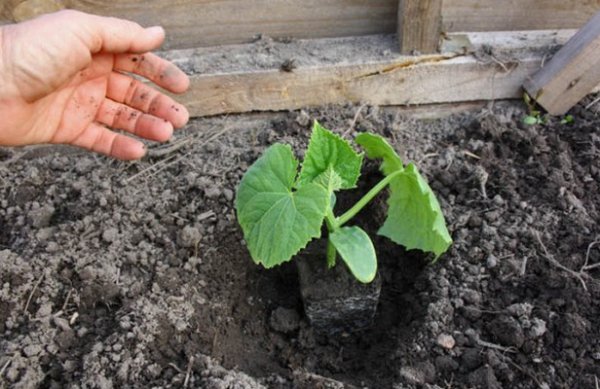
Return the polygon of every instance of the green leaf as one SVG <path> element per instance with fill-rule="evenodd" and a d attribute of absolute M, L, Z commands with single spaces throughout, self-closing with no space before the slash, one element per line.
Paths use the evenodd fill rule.
<path fill-rule="evenodd" d="M 358 227 L 354 226 L 352 227 L 343 227 L 330 234 L 329 238 L 352 273 L 360 282 L 367 283 L 371 282 L 375 277 L 377 269 L 377 262 L 375 250 L 371 240 L 365 231 Z"/>
<path fill-rule="evenodd" d="M 399 170 L 403 170 L 403 164 L 401 159 L 389 143 L 382 137 L 378 135 L 369 133 L 362 133 L 355 138 L 356 142 L 365 149 L 368 157 L 374 159 L 382 159 L 381 171 L 386 175 L 390 175 L 392 173 Z"/>
<path fill-rule="evenodd" d="M 328 193 L 332 193 L 342 188 L 343 183 L 341 177 L 337 174 L 332 166 L 329 166 L 326 171 L 322 173 L 313 180 L 313 183 L 320 185 L 328 191 Z"/>
<path fill-rule="evenodd" d="M 315 121 L 313 128 L 311 137 L 297 184 L 298 188 L 312 182 L 325 172 L 331 167 L 336 174 L 341 178 L 341 187 L 337 189 L 347 189 L 355 187 L 357 181 L 359 176 L 363 158 L 361 154 L 356 153 L 348 142 L 325 128 Z"/>
<path fill-rule="evenodd" d="M 378 233 L 409 249 L 415 248 L 428 252 L 433 252 L 437 258 L 448 249 L 452 241 L 449 235 L 441 209 L 435 195 L 414 165 L 410 164 L 404 169 L 401 159 L 392 147 L 383 137 L 374 134 L 364 133 L 356 137 L 356 142 L 364 148 L 369 158 L 378 158 L 382 159 L 381 171 L 387 176 L 399 171 L 398 176 L 390 182 L 390 195 L 388 201 L 388 216 Z"/>
<path fill-rule="evenodd" d="M 322 223 L 328 207 L 330 194 L 323 187 L 316 184 L 307 184 L 295 192 L 291 190 L 297 174 L 298 162 L 294 157 L 290 147 L 286 145 L 276 144 L 267 149 L 261 158 L 254 163 L 245 174 L 237 191 L 235 203 L 239 225 L 241 225 L 248 248 L 254 261 L 268 268 L 278 265 L 291 259 L 293 255 L 306 246 L 311 239 L 320 237 Z"/>
<path fill-rule="evenodd" d="M 437 198 L 425 180 L 419 173 L 412 162 L 405 169 L 390 185 L 390 196 L 388 200 L 388 217 L 378 233 L 389 238 L 393 241 L 404 246 L 408 249 L 419 249 L 426 252 L 435 253 L 435 260 L 448 249 L 452 242 Z"/>
<path fill-rule="evenodd" d="M 539 123 L 539 118 L 535 116 L 532 116 L 528 115 L 523 118 L 523 123 L 527 125 L 534 125 Z"/>

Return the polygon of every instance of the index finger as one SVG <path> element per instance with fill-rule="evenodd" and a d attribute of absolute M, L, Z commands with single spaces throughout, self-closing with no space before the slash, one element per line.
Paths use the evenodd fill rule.
<path fill-rule="evenodd" d="M 115 57 L 114 66 L 114 70 L 136 74 L 145 78 L 151 81 L 157 85 L 173 93 L 183 93 L 188 89 L 190 82 L 188 76 L 174 64 L 151 53 L 143 54 L 120 54 Z"/>
<path fill-rule="evenodd" d="M 112 53 L 124 53 L 129 52 L 142 53 L 157 49 L 163 42 L 165 38 L 165 30 L 159 26 L 144 28 L 137 23 L 127 20 L 117 18 L 94 15 L 72 10 L 64 10 L 53 14 L 43 16 L 38 20 L 52 25 L 63 26 L 65 30 L 69 31 L 81 41 L 94 54 L 102 51 Z"/>

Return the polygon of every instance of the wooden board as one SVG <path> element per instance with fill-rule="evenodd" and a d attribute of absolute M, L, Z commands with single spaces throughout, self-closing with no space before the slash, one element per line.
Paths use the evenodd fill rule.
<path fill-rule="evenodd" d="M 442 0 L 399 0 L 398 15 L 398 36 L 401 54 L 411 54 L 417 52 L 425 54 L 437 52 L 441 37 L 441 20 Z"/>
<path fill-rule="evenodd" d="M 381 105 L 409 105 L 521 98 L 523 91 L 521 87 L 526 78 L 539 69 L 549 47 L 564 43 L 570 36 L 566 33 L 540 32 L 536 33 L 495 34 L 489 33 L 469 34 L 477 55 L 467 55 L 460 53 L 447 53 L 435 55 L 415 56 L 392 55 L 385 57 L 356 56 L 350 61 L 299 64 L 292 72 L 285 72 L 276 67 L 270 69 L 260 68 L 236 69 L 226 72 L 211 72 L 203 69 L 200 74 L 193 75 L 191 91 L 178 99 L 188 106 L 193 116 L 201 116 L 258 111 L 271 111 L 296 109 L 327 104 L 366 103 Z M 169 58 L 184 58 L 188 62 L 204 58 L 201 50 L 192 51 L 186 50 L 163 54 Z M 323 39 L 312 42 L 295 42 L 310 52 L 321 52 L 320 46 L 327 47 Z M 493 41 L 498 57 L 481 55 L 481 45 Z M 359 39 L 348 39 L 347 45 L 365 46 Z M 226 54 L 236 58 L 236 51 L 243 48 L 229 47 Z M 337 39 L 334 45 L 343 51 L 344 41 Z M 369 37 L 368 46 L 374 46 L 373 37 Z M 349 47 L 347 53 L 354 52 Z"/>
<path fill-rule="evenodd" d="M 301 1 L 279 0 L 180 0 L 176 1 L 160 0 L 149 1 L 143 0 L 62 0 L 68 7 L 96 14 L 121 17 L 137 21 L 146 26 L 163 25 L 169 34 L 164 48 L 186 48 L 215 45 L 250 42 L 260 34 L 276 37 L 308 38 L 345 36 L 384 33 L 394 33 L 396 29 L 397 7 L 397 0 L 305 0 Z M 12 19 L 11 10 L 5 9 L 2 16 L 7 19 Z"/>
<path fill-rule="evenodd" d="M 545 66 L 530 79 L 525 82 L 525 88 L 534 99 L 552 115 L 562 115 L 589 93 L 600 81 L 600 11 L 595 16 L 564 45 Z"/>
<path fill-rule="evenodd" d="M 461 0 L 444 0 L 442 13 L 443 17 L 443 30 L 447 32 L 476 31 L 507 31 L 530 30 L 563 29 L 579 28 L 585 24 L 591 15 L 600 10 L 600 0 Z"/>
<path fill-rule="evenodd" d="M 364 102 L 377 105 L 406 105 L 514 98 L 521 96 L 520 87 L 524 79 L 538 68 L 541 58 L 536 58 L 512 64 L 510 72 L 506 73 L 496 64 L 481 65 L 470 56 L 445 60 L 436 58 L 417 64 L 406 62 L 392 62 L 379 64 L 327 67 L 316 69 L 299 69 L 287 75 L 277 71 L 269 71 L 258 73 L 193 77 L 191 90 L 183 99 L 193 116 L 200 116 L 242 112 L 296 109 L 329 104 L 359 103 Z"/>
<path fill-rule="evenodd" d="M 14 19 L 15 8 L 20 6 L 19 15 L 33 15 L 41 9 L 33 6 L 40 3 L 57 2 L 67 7 L 88 12 L 131 19 L 147 26 L 159 24 L 166 27 L 168 34 L 165 49 L 173 49 L 250 42 L 260 33 L 274 37 L 317 38 L 388 33 L 397 32 L 398 0 L 189 0 L 152 0 L 25 0 L 5 0 L 0 3 L 0 25 Z M 443 31 L 506 31 L 540 29 L 580 28 L 592 14 L 600 9 L 600 0 L 444 0 L 442 9 Z M 31 2 L 31 10 L 27 10 L 26 2 Z"/>

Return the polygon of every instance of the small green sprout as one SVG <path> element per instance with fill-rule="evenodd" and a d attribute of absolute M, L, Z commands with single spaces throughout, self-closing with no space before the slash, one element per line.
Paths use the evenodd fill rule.
<path fill-rule="evenodd" d="M 544 120 L 539 115 L 537 116 L 532 115 L 528 115 L 523 118 L 523 123 L 527 125 L 531 125 L 540 124 L 544 123 Z"/>
<path fill-rule="evenodd" d="M 525 92 L 523 95 L 523 100 L 528 110 L 528 115 L 524 116 L 522 120 L 525 125 L 531 125 L 542 124 L 546 121 L 539 109 L 537 109 L 535 101 L 533 101 L 529 95 Z"/>
<path fill-rule="evenodd" d="M 570 124 L 574 123 L 575 119 L 574 118 L 571 114 L 567 114 L 561 119 L 560 123 L 564 125 L 569 124 Z"/>
<path fill-rule="evenodd" d="M 405 166 L 398 155 L 385 139 L 375 134 L 363 133 L 357 136 L 355 140 L 366 152 L 367 157 L 382 160 L 381 168 L 384 178 L 347 211 L 339 216 L 334 215 L 336 192 L 356 187 L 364 156 L 356 152 L 348 142 L 315 122 L 302 167 L 298 173 L 299 164 L 289 145 L 277 144 L 271 146 L 264 153 L 246 172 L 237 190 L 235 204 L 238 221 L 242 228 L 247 246 L 254 261 L 267 269 L 288 261 L 312 240 L 321 236 L 321 228 L 324 222 L 328 231 L 327 262 L 329 267 L 335 266 L 338 254 L 358 281 L 365 283 L 373 281 L 377 271 L 377 260 L 374 246 L 366 232 L 358 226 L 346 226 L 382 189 L 389 188 L 388 209 L 387 218 L 378 233 L 409 249 L 417 249 L 434 254 L 436 260 L 448 249 L 452 242 L 439 204 L 433 192 L 412 162 Z"/>

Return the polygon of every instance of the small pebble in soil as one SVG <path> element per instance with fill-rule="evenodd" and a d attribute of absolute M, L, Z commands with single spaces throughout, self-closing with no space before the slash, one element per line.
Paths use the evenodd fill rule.
<path fill-rule="evenodd" d="M 56 326 L 57 327 L 64 331 L 66 331 L 70 330 L 70 326 L 68 320 L 57 316 L 55 317 L 53 317 L 53 322 Z"/>
<path fill-rule="evenodd" d="M 497 257 L 492 254 L 491 254 L 487 257 L 486 262 L 487 267 L 491 269 L 496 267 L 498 262 Z"/>
<path fill-rule="evenodd" d="M 36 238 L 41 242 L 44 242 L 49 240 L 54 236 L 55 232 L 55 228 L 51 227 L 48 227 L 39 229 L 36 234 Z"/>
<path fill-rule="evenodd" d="M 49 242 L 46 247 L 46 252 L 50 253 L 54 253 L 60 250 L 60 246 L 55 242 Z"/>
<path fill-rule="evenodd" d="M 234 197 L 234 192 L 230 189 L 227 188 L 223 189 L 223 195 L 228 202 L 232 201 Z"/>
<path fill-rule="evenodd" d="M 299 114 L 297 116 L 295 120 L 299 125 L 304 127 L 309 125 L 311 121 L 311 117 L 310 116 L 306 111 L 302 110 L 301 110 Z"/>
<path fill-rule="evenodd" d="M 210 199 L 214 199 L 219 197 L 220 196 L 222 192 L 219 186 L 213 185 L 215 186 L 211 186 L 203 191 L 206 198 Z"/>
<path fill-rule="evenodd" d="M 111 227 L 106 229 L 105 229 L 102 234 L 102 238 L 105 242 L 110 243 L 114 242 L 117 240 L 119 233 L 117 228 Z"/>
<path fill-rule="evenodd" d="M 284 333 L 290 333 L 298 329 L 300 324 L 300 317 L 296 310 L 280 307 L 279 307 L 273 311 L 270 318 L 270 325 L 273 330 Z"/>
<path fill-rule="evenodd" d="M 202 236 L 198 228 L 190 226 L 186 226 L 180 231 L 177 237 L 177 243 L 181 246 L 187 248 L 191 248 L 195 247 L 197 243 L 201 240 Z"/>
<path fill-rule="evenodd" d="M 500 206 L 504 204 L 504 199 L 498 194 L 493 197 L 493 203 L 498 206 Z"/>
<path fill-rule="evenodd" d="M 520 317 L 524 316 L 528 317 L 531 313 L 533 309 L 532 305 L 528 303 L 518 303 L 510 305 L 506 309 L 506 311 L 511 315 L 515 317 Z"/>
<path fill-rule="evenodd" d="M 42 347 L 40 345 L 34 344 L 32 345 L 27 346 L 23 349 L 23 353 L 28 357 L 31 357 L 37 355 L 42 351 Z"/>
<path fill-rule="evenodd" d="M 9 368 L 7 372 L 6 373 L 6 378 L 7 378 L 9 382 L 13 382 L 14 383 L 18 379 L 20 372 L 19 374 L 19 369 L 15 368 Z"/>
<path fill-rule="evenodd" d="M 461 294 L 461 298 L 468 304 L 472 305 L 476 305 L 476 306 L 480 304 L 482 299 L 481 293 L 477 291 L 470 289 L 464 289 Z"/>
<path fill-rule="evenodd" d="M 56 344 L 52 343 L 53 344 L 48 344 L 45 348 L 46 352 L 52 355 L 55 355 L 59 350 L 58 346 Z"/>
<path fill-rule="evenodd" d="M 531 327 L 529 330 L 529 337 L 534 339 L 542 337 L 546 332 L 547 328 L 546 327 L 546 322 L 541 319 L 535 318 L 531 320 Z"/>
<path fill-rule="evenodd" d="M 437 341 L 436 341 L 438 345 L 445 349 L 450 350 L 454 347 L 456 343 L 454 338 L 451 335 L 447 334 L 440 334 L 437 339 Z"/>
<path fill-rule="evenodd" d="M 150 376 L 154 378 L 158 378 L 160 375 L 162 371 L 162 368 L 156 363 L 152 363 L 154 364 L 150 364 L 146 369 L 147 372 Z"/>

